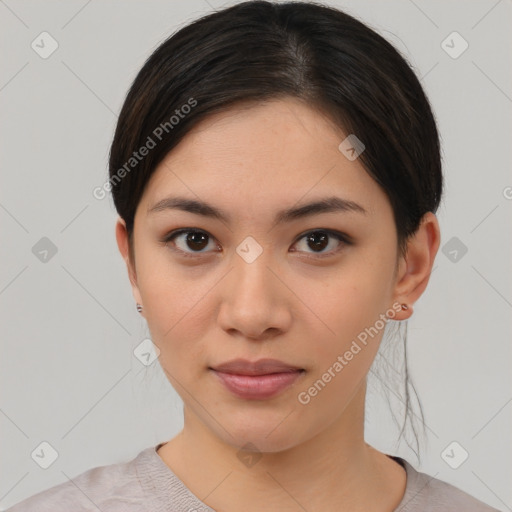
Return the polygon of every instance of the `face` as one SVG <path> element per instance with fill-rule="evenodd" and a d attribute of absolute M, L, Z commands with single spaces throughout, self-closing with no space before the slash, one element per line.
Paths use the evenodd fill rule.
<path fill-rule="evenodd" d="M 155 171 L 138 206 L 134 231 L 134 295 L 142 305 L 154 343 L 160 351 L 159 362 L 185 404 L 186 417 L 195 419 L 228 444 L 239 447 L 250 441 L 264 451 L 284 450 L 309 439 L 338 422 L 367 376 L 382 337 L 385 317 L 393 318 L 397 310 L 396 293 L 397 235 L 389 199 L 356 159 L 351 161 L 337 148 L 347 136 L 318 112 L 291 98 L 211 116 L 188 134 Z M 237 358 L 253 361 L 273 358 L 303 371 L 255 381 L 241 394 L 230 389 L 212 368 Z M 177 197 L 206 203 L 221 212 L 225 219 L 190 211 L 160 201 Z M 281 212 L 327 199 L 338 199 L 338 209 L 311 210 L 278 217 Z M 247 378 L 233 383 L 244 386 Z M 271 387 L 280 381 L 282 388 Z"/>

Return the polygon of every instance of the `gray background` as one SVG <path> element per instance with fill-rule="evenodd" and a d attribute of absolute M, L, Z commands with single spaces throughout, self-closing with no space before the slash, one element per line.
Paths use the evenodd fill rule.
<path fill-rule="evenodd" d="M 148 55 L 172 32 L 205 12 L 237 2 L 196 1 L 42 1 L 0 0 L 0 42 L 3 54 L 0 78 L 2 181 L 0 192 L 1 251 L 0 282 L 1 345 L 0 372 L 1 481 L 0 504 L 4 509 L 30 495 L 67 480 L 92 467 L 129 460 L 145 448 L 174 436 L 182 426 L 182 404 L 157 363 L 145 367 L 132 352 L 150 332 L 136 311 L 124 265 L 115 243 L 114 224 L 117 217 L 110 197 L 97 201 L 91 191 L 105 182 L 108 151 L 119 109 L 130 83 Z M 396 45 L 406 55 L 420 77 L 435 110 L 442 138 L 447 190 L 439 214 L 444 252 L 439 252 L 429 286 L 409 322 L 409 367 L 425 413 L 428 440 L 420 465 L 406 443 L 394 447 L 399 431 L 378 388 L 385 385 L 373 378 L 368 397 L 366 439 L 378 449 L 403 456 L 422 471 L 453 484 L 501 510 L 511 510 L 511 326 L 512 290 L 510 273 L 512 188 L 510 141 L 512 133 L 511 41 L 512 1 L 329 1 L 362 19 Z M 30 455 L 45 440 L 60 454 L 48 469 L 42 469 Z M 60 46 L 45 60 L 30 47 L 43 31 L 48 31 Z M 455 59 L 444 50 L 441 43 L 455 30 L 470 44 L 467 50 Z M 400 373 L 390 358 L 376 357 L 388 385 Z M 38 243 L 45 236 L 58 250 L 41 262 Z M 455 470 L 447 462 L 446 452 L 459 461 L 464 449 L 470 456 Z M 462 49 L 460 40 L 447 39 L 452 52 Z M 397 397 L 393 406 L 400 419 L 401 400 Z"/>

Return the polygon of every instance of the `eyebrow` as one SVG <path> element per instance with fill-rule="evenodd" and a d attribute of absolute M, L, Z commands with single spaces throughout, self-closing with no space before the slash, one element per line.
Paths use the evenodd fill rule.
<path fill-rule="evenodd" d="M 339 212 L 354 212 L 366 215 L 368 213 L 362 206 L 355 202 L 335 196 L 323 198 L 306 204 L 279 211 L 276 215 L 274 222 L 277 224 L 288 222 L 322 213 Z M 219 220 L 229 224 L 232 216 L 223 210 L 208 203 L 184 197 L 168 197 L 159 201 L 154 205 L 148 209 L 148 213 L 158 212 L 172 209 L 176 209 L 195 214 Z"/>

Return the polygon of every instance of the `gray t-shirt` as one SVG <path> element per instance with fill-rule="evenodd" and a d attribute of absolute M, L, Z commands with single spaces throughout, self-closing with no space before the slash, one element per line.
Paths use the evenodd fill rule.
<path fill-rule="evenodd" d="M 156 452 L 163 443 L 144 449 L 131 461 L 92 468 L 68 481 L 57 485 L 34 495 L 9 508 L 6 512 L 83 512 L 87 511 L 102 512 L 215 512 L 192 493 L 164 462 Z M 389 456 L 406 468 L 407 480 L 405 494 L 395 512 L 500 512 L 489 506 L 450 484 L 417 471 L 404 459 L 394 456 Z"/>

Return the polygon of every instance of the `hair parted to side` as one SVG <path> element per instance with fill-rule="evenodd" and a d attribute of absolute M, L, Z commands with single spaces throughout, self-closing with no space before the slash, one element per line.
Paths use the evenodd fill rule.
<path fill-rule="evenodd" d="M 163 42 L 149 57 L 131 85 L 120 113 L 110 152 L 109 173 L 114 204 L 118 213 L 126 222 L 132 259 L 134 217 L 145 188 L 157 166 L 190 130 L 208 116 L 243 104 L 260 103 L 285 97 L 299 99 L 326 116 L 347 135 L 355 134 L 366 146 L 358 158 L 368 173 L 381 187 L 388 197 L 393 210 L 400 254 L 405 254 L 407 239 L 417 231 L 424 213 L 437 211 L 442 196 L 443 184 L 440 142 L 434 115 L 420 82 L 404 57 L 385 39 L 360 21 L 338 9 L 316 2 L 294 2 L 276 3 L 254 0 L 240 3 L 202 17 L 183 27 Z M 144 146 L 152 148 L 119 180 L 119 169 L 126 169 L 133 152 Z M 409 409 L 408 379 L 406 366 L 406 406 L 405 423 Z"/>

